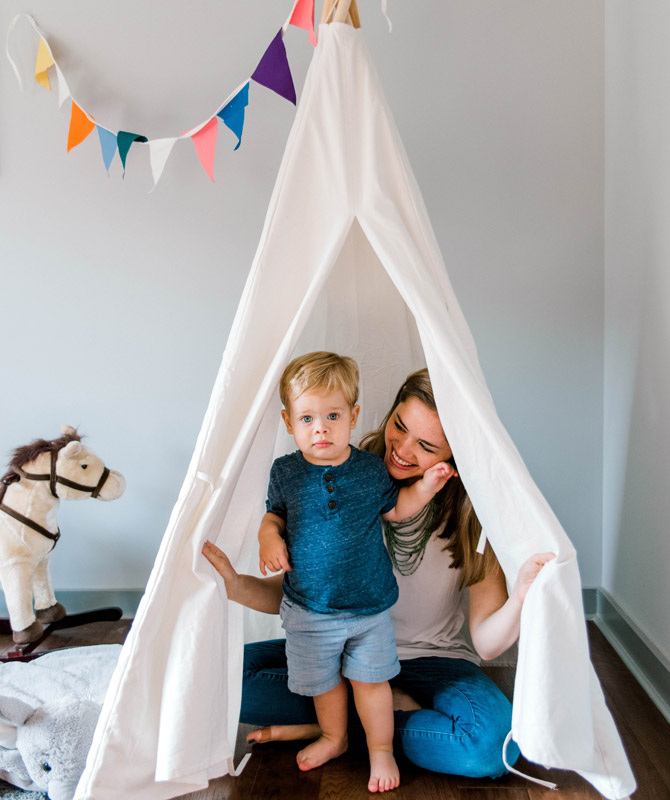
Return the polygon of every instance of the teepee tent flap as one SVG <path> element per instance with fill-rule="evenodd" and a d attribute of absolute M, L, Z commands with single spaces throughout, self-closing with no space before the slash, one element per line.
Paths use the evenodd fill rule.
<path fill-rule="evenodd" d="M 196 447 L 137 616 L 114 675 L 76 799 L 116 800 L 120 795 L 160 800 L 205 787 L 209 778 L 230 772 L 240 706 L 243 612 L 227 600 L 223 583 L 199 553 L 205 538 L 216 540 L 240 570 L 249 571 L 257 559 L 256 535 L 272 458 L 288 446 L 279 426 L 278 380 L 294 353 L 326 348 L 355 356 L 363 379 L 361 432 L 377 426 L 405 375 L 426 363 L 430 371 L 440 417 L 476 511 L 511 586 L 523 561 L 536 551 L 556 552 L 530 590 L 523 608 L 512 731 L 526 758 L 551 766 L 580 771 L 608 800 L 622 800 L 636 785 L 589 659 L 575 550 L 528 473 L 496 413 L 477 358 L 474 343 L 450 284 L 425 208 L 360 30 L 337 23 L 320 26 L 319 40 L 281 166 L 252 268 L 240 303 Z"/>

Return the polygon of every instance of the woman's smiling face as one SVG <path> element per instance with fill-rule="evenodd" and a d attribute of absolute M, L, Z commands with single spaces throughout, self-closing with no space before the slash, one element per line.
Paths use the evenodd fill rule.
<path fill-rule="evenodd" d="M 452 457 L 452 452 L 444 433 L 437 412 L 430 409 L 416 397 L 410 397 L 395 408 L 385 428 L 385 452 L 384 461 L 389 473 L 393 478 L 401 480 L 421 477 L 428 468 L 441 461 L 446 461 Z"/>

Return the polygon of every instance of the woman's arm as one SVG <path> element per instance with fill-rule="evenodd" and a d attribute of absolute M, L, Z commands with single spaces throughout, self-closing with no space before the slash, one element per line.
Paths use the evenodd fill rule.
<path fill-rule="evenodd" d="M 222 577 L 224 581 L 229 599 L 254 610 L 270 614 L 278 614 L 283 593 L 282 588 L 283 574 L 275 575 L 265 579 L 244 574 L 240 575 L 236 572 L 226 554 L 215 545 L 207 540 L 202 549 L 202 553 Z"/>
<path fill-rule="evenodd" d="M 495 658 L 506 650 L 518 639 L 519 633 L 521 611 L 528 589 L 545 563 L 555 557 L 555 553 L 543 553 L 533 555 L 522 565 L 510 597 L 507 593 L 505 578 L 500 566 L 480 582 L 470 587 L 470 611 L 469 620 L 471 637 L 476 650 L 482 659 L 489 660 Z"/>

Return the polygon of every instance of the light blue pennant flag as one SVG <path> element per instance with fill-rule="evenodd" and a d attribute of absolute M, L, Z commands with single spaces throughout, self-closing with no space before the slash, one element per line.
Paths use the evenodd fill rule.
<path fill-rule="evenodd" d="M 117 138 L 115 134 L 108 130 L 100 126 L 96 126 L 99 137 L 104 164 L 107 171 L 108 171 L 117 149 Z"/>

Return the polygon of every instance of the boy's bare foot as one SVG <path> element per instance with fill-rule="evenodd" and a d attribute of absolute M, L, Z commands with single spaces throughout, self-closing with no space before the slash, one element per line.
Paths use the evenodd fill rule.
<path fill-rule="evenodd" d="M 300 770 L 305 771 L 313 769 L 320 766 L 329 761 L 342 755 L 348 749 L 348 741 L 346 736 L 342 739 L 330 739 L 322 734 L 319 739 L 306 747 L 297 754 L 297 763 Z"/>
<path fill-rule="evenodd" d="M 369 750 L 370 762 L 370 778 L 367 789 L 371 792 L 380 792 L 389 791 L 397 788 L 400 782 L 399 773 L 399 769 L 391 751 L 384 749 L 371 749 Z"/>
<path fill-rule="evenodd" d="M 253 731 L 247 735 L 246 741 L 250 743 L 264 743 L 274 741 L 313 740 L 321 736 L 321 730 L 318 724 L 302 724 L 300 725 L 276 725 L 270 726 Z"/>

